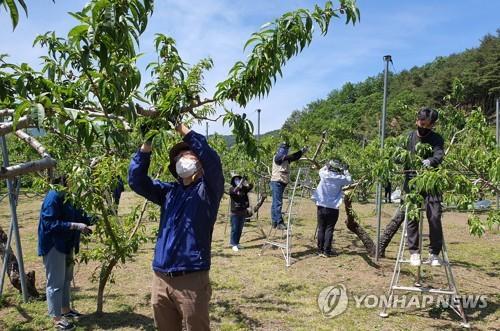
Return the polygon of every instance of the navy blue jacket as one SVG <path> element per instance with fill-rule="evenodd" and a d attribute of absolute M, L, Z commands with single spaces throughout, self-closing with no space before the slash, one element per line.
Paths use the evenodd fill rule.
<path fill-rule="evenodd" d="M 42 204 L 40 215 L 38 230 L 38 256 L 45 256 L 54 247 L 60 252 L 68 255 L 73 247 L 75 254 L 79 252 L 80 231 L 70 229 L 71 222 L 90 224 L 91 220 L 84 212 L 76 208 L 70 202 L 65 202 L 63 193 L 51 189 L 47 194 Z"/>
<path fill-rule="evenodd" d="M 185 186 L 180 182 L 164 182 L 157 180 L 153 180 L 147 175 L 150 162 L 151 153 L 137 152 L 133 157 L 129 167 L 128 179 L 129 185 L 134 192 L 161 206 L 160 221 L 153 263 L 153 270 L 160 272 L 168 272 L 206 270 L 210 269 L 212 234 L 224 188 L 224 182 L 221 161 L 218 155 L 208 144 L 204 136 L 191 130 L 183 139 L 197 156 L 201 163 L 205 174 L 192 184 Z"/>
<path fill-rule="evenodd" d="M 280 145 L 274 157 L 274 162 L 279 165 L 280 165 L 285 161 L 291 162 L 299 160 L 302 156 L 304 154 L 300 150 L 292 154 L 288 155 L 289 148 L 284 146 L 285 145 Z"/>

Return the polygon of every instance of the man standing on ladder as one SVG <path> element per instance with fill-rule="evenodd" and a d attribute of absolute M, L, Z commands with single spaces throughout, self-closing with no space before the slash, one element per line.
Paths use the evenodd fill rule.
<path fill-rule="evenodd" d="M 292 154 L 288 154 L 289 150 L 289 146 L 287 142 L 280 143 L 280 145 L 273 159 L 272 172 L 270 185 L 272 193 L 272 204 L 271 209 L 272 227 L 281 230 L 286 230 L 287 228 L 283 220 L 282 213 L 282 209 L 283 193 L 290 179 L 290 163 L 299 159 L 307 152 L 308 148 L 304 147 Z"/>
<path fill-rule="evenodd" d="M 417 129 L 409 134 L 409 140 L 407 148 L 413 155 L 416 151 L 416 147 L 417 143 L 428 144 L 432 147 L 432 155 L 422 161 L 422 164 L 425 168 L 436 167 L 442 162 L 444 155 L 443 145 L 445 140 L 440 135 L 432 130 L 438 118 L 438 112 L 432 108 L 423 107 L 417 114 L 417 118 L 416 123 Z M 441 204 L 442 198 L 441 194 L 434 195 L 430 194 L 423 194 L 426 213 L 429 224 L 430 245 L 429 250 L 429 261 L 432 266 L 442 266 L 442 261 L 439 256 L 443 243 L 443 234 L 441 220 L 442 211 Z M 410 251 L 410 264 L 413 266 L 421 266 L 421 258 L 419 252 L 419 227 L 418 220 L 410 220 L 408 223 L 407 235 L 408 233 L 408 247 Z M 403 187 L 406 194 L 410 192 L 409 181 L 416 176 L 416 172 L 409 169 L 405 169 L 405 179 Z"/>

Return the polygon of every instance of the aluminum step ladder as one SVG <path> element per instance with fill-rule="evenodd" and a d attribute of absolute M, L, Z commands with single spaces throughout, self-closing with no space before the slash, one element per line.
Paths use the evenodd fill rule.
<path fill-rule="evenodd" d="M 448 306 L 462 319 L 461 326 L 465 328 L 471 328 L 463 307 L 462 301 L 457 288 L 449 260 L 445 241 L 443 236 L 443 242 L 441 254 L 442 258 L 442 266 L 445 272 L 447 280 L 447 288 L 440 288 L 438 289 L 422 286 L 421 279 L 421 266 L 417 266 L 417 273 L 414 286 L 404 286 L 400 285 L 401 265 L 410 263 L 410 260 L 405 258 L 404 253 L 406 244 L 408 219 L 408 205 L 405 211 L 402 234 L 393 273 L 388 292 L 388 297 L 379 316 L 384 318 L 388 317 L 387 308 L 392 305 L 395 291 L 410 292 L 415 292 L 445 295 L 448 299 Z M 419 251 L 420 257 L 422 250 L 422 234 L 423 224 L 422 213 L 420 210 L 419 233 Z M 421 264 L 430 265 L 430 261 L 422 261 Z"/>
<path fill-rule="evenodd" d="M 293 228 L 292 220 L 295 215 L 293 209 L 296 195 L 308 171 L 304 168 L 299 168 L 297 174 L 292 191 L 288 197 L 288 204 L 286 209 L 287 217 L 287 230 L 280 230 L 271 227 L 262 246 L 259 256 L 262 256 L 265 250 L 272 247 L 276 247 L 280 249 L 285 260 L 286 267 L 290 266 L 292 262 L 291 254 L 292 248 L 292 226 Z"/>

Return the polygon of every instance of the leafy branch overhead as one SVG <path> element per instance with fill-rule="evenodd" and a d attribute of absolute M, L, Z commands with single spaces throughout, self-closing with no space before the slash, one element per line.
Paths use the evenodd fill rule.
<path fill-rule="evenodd" d="M 302 9 L 287 13 L 283 15 L 272 23 L 268 23 L 262 26 L 260 31 L 253 34 L 251 38 L 247 41 L 244 48 L 253 47 L 246 62 L 240 61 L 235 64 L 230 71 L 226 80 L 218 84 L 215 99 L 220 101 L 229 100 L 237 102 L 241 106 L 246 106 L 250 100 L 256 97 L 263 97 L 269 93 L 278 76 L 282 77 L 282 69 L 289 59 L 298 54 L 312 41 L 315 24 L 319 27 L 321 34 L 326 36 L 332 16 L 338 18 L 342 15 L 346 18 L 346 25 L 351 21 L 353 25 L 361 18 L 353 0 L 340 0 L 340 8 L 334 9 L 331 1 L 326 2 L 324 9 L 316 5 L 313 11 Z"/>

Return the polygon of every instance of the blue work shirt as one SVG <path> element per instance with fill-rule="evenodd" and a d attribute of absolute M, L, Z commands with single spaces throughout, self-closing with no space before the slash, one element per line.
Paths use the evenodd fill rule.
<path fill-rule="evenodd" d="M 70 226 L 72 222 L 90 224 L 90 218 L 82 211 L 76 208 L 69 202 L 64 200 L 64 194 L 53 190 L 49 190 L 42 204 L 40 215 L 38 230 L 38 256 L 45 256 L 54 247 L 60 252 L 68 255 L 73 247 L 75 253 L 78 253 L 79 249 L 80 235 L 80 231 L 76 230 L 71 230 Z"/>
<path fill-rule="evenodd" d="M 190 185 L 185 186 L 180 182 L 165 182 L 158 180 L 153 180 L 147 175 L 150 162 L 151 153 L 137 152 L 133 157 L 129 167 L 128 180 L 130 186 L 133 191 L 161 207 L 159 227 L 153 262 L 153 269 L 158 272 L 197 271 L 210 269 L 211 259 L 211 245 L 213 229 L 224 188 L 224 180 L 221 161 L 218 155 L 208 144 L 204 136 L 191 131 L 182 138 L 189 145 L 192 152 L 197 155 L 204 172 L 203 176 Z"/>
<path fill-rule="evenodd" d="M 328 208 L 337 209 L 339 208 L 343 200 L 343 192 L 342 190 L 343 186 L 349 185 L 352 181 L 351 175 L 346 170 L 343 175 L 338 172 L 328 170 L 328 166 L 325 166 L 319 170 L 320 182 L 317 188 L 314 192 L 312 198 L 316 203 L 316 205 Z"/>

